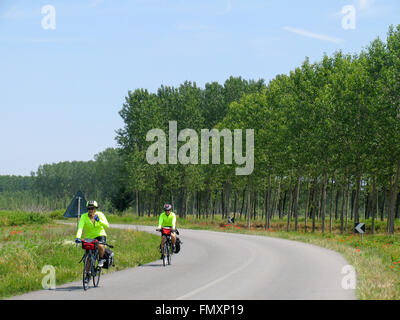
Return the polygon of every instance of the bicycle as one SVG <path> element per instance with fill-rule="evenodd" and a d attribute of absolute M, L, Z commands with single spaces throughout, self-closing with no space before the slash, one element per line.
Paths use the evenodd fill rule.
<path fill-rule="evenodd" d="M 98 247 L 99 241 L 95 239 L 83 239 L 82 242 L 82 249 L 86 250 L 79 263 L 83 261 L 84 265 L 83 270 L 83 288 L 86 292 L 89 286 L 90 277 L 92 277 L 94 287 L 98 286 L 101 274 L 102 267 L 98 267 L 99 258 L 99 254 Z M 113 246 L 106 243 L 103 244 L 113 249 Z"/>
<path fill-rule="evenodd" d="M 171 232 L 172 228 L 170 227 L 164 227 L 160 229 L 156 229 L 156 231 L 160 231 L 162 236 L 166 236 L 166 241 L 165 241 L 162 254 L 163 256 L 163 266 L 170 265 L 172 264 L 172 256 L 173 252 L 172 247 Z M 176 230 L 175 228 L 175 232 L 178 236 L 179 234 L 178 230 Z M 161 247 L 160 250 L 161 252 Z"/>

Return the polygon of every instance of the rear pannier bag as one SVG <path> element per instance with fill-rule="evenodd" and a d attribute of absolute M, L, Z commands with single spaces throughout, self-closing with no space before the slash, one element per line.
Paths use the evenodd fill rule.
<path fill-rule="evenodd" d="M 107 269 L 114 265 L 114 254 L 110 249 L 106 248 L 105 247 L 105 252 L 103 257 L 105 260 L 105 261 L 102 268 Z"/>
<path fill-rule="evenodd" d="M 176 239 L 175 248 L 175 253 L 179 253 L 181 248 L 181 243 L 182 243 L 180 239 L 178 238 Z"/>

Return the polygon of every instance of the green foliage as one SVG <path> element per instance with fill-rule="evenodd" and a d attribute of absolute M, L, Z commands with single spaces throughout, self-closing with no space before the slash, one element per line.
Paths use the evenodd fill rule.
<path fill-rule="evenodd" d="M 14 212 L 8 211 L 0 211 L 0 226 L 4 227 L 9 226 L 15 226 L 35 224 L 41 224 L 47 223 L 51 220 L 48 216 L 42 213 L 32 212 L 26 212 L 18 211 Z"/>

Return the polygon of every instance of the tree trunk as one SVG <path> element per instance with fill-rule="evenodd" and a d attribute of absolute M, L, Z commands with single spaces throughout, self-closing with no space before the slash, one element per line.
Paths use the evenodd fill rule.
<path fill-rule="evenodd" d="M 342 235 L 344 232 L 344 215 L 345 203 L 347 187 L 345 186 L 343 186 L 342 197 L 341 207 L 340 220 L 341 227 L 340 228 L 341 231 L 340 232 Z"/>
<path fill-rule="evenodd" d="M 351 211 L 350 220 L 353 220 L 354 212 L 355 204 L 354 206 L 356 194 L 356 190 L 352 190 L 351 195 Z"/>
<path fill-rule="evenodd" d="M 322 233 L 326 232 L 325 231 L 325 214 L 326 208 L 327 190 L 327 173 L 325 173 L 324 177 L 322 193 L 322 204 L 321 209 L 322 229 Z"/>
<path fill-rule="evenodd" d="M 298 230 L 298 215 L 299 197 L 300 187 L 301 177 L 299 172 L 298 176 L 296 189 L 295 200 L 294 206 L 295 224 L 295 232 L 299 231 Z"/>
<path fill-rule="evenodd" d="M 400 160 L 397 165 L 396 173 L 394 182 L 393 183 L 393 187 L 390 205 L 389 218 L 391 219 L 388 219 L 389 224 L 388 226 L 388 230 L 390 234 L 394 234 L 394 217 L 395 211 L 394 213 L 395 208 L 394 207 L 396 202 L 397 196 L 398 183 L 400 172 Z"/>
<path fill-rule="evenodd" d="M 242 200 L 242 204 L 240 212 L 240 219 L 242 218 L 243 208 L 244 210 L 245 196 L 246 188 L 243 189 Z"/>
<path fill-rule="evenodd" d="M 395 214 L 395 218 L 398 219 L 399 219 L 399 208 L 400 200 L 400 196 L 398 195 L 400 195 L 398 192 L 397 197 L 396 205 Z"/>
<path fill-rule="evenodd" d="M 316 178 L 315 183 L 315 185 L 313 193 L 313 202 L 312 219 L 312 232 L 315 232 L 316 222 L 317 209 L 318 187 L 318 183 Z"/>
<path fill-rule="evenodd" d="M 311 190 L 310 182 L 308 180 L 307 185 L 307 197 L 306 201 L 305 218 L 305 232 L 307 232 L 307 223 L 309 207 L 310 200 Z"/>
<path fill-rule="evenodd" d="M 346 216 L 345 223 L 345 230 L 347 230 L 348 226 L 348 215 L 350 211 L 350 210 L 353 211 L 350 208 L 351 200 L 353 192 L 352 191 L 350 187 L 350 178 L 349 178 L 347 191 L 348 191 L 347 199 L 346 212 L 345 218 Z"/>
<path fill-rule="evenodd" d="M 384 221 L 384 213 L 385 209 L 386 197 L 387 191 L 385 187 L 382 188 L 383 192 L 383 198 L 381 210 L 381 221 Z"/>
<path fill-rule="evenodd" d="M 365 209 L 364 212 L 364 218 L 365 220 L 369 219 L 369 210 L 370 208 L 369 203 L 371 199 L 370 194 L 371 193 L 367 192 L 367 196 L 364 202 Z"/>
<path fill-rule="evenodd" d="M 227 197 L 228 195 L 227 204 L 227 216 L 229 216 L 230 218 L 231 212 L 231 206 L 232 190 L 232 184 L 230 181 L 228 184 Z"/>
<path fill-rule="evenodd" d="M 225 200 L 224 202 L 225 198 L 224 200 L 225 196 L 225 192 L 223 191 L 222 190 L 221 197 L 221 203 L 222 219 L 226 218 L 225 217 Z"/>
<path fill-rule="evenodd" d="M 208 216 L 209 209 L 210 195 L 210 190 L 207 190 L 205 199 L 204 208 L 204 213 L 203 215 L 207 220 Z"/>
<path fill-rule="evenodd" d="M 361 175 L 362 174 L 358 173 L 356 179 L 356 196 L 355 200 L 354 217 L 354 223 L 358 223 L 360 222 L 359 211 L 360 193 L 361 181 Z"/>
<path fill-rule="evenodd" d="M 376 212 L 375 205 L 377 208 L 378 204 L 377 198 L 376 181 L 376 177 L 374 174 L 373 179 L 373 192 L 372 199 L 373 197 L 372 206 L 372 219 L 371 230 L 373 236 L 375 233 L 375 214 Z"/>
<path fill-rule="evenodd" d="M 137 188 L 136 190 L 136 201 L 135 205 L 136 209 L 134 210 L 136 210 L 136 214 L 139 216 L 140 216 L 139 213 L 139 192 Z"/>
<path fill-rule="evenodd" d="M 247 201 L 248 203 L 247 217 L 248 229 L 250 229 L 251 225 L 251 216 L 250 218 L 251 212 L 251 180 L 250 176 L 248 176 L 248 197 Z"/>
<path fill-rule="evenodd" d="M 335 221 L 339 220 L 338 219 L 338 210 L 339 212 L 338 208 L 340 195 L 340 188 L 338 188 L 336 193 L 335 204 Z"/>
<path fill-rule="evenodd" d="M 388 196 L 389 196 L 388 200 L 387 217 L 387 231 L 389 234 L 390 227 L 391 211 L 391 207 L 393 195 L 393 178 L 392 176 L 390 180 L 389 191 Z"/>
<path fill-rule="evenodd" d="M 265 229 L 269 229 L 270 227 L 270 207 L 271 189 L 271 175 L 272 174 L 268 173 L 268 187 L 265 196 Z"/>
<path fill-rule="evenodd" d="M 334 178 L 332 178 L 331 196 L 330 200 L 329 217 L 329 230 L 331 234 L 332 232 L 332 218 L 333 200 L 334 195 L 335 191 L 335 185 Z"/>
<path fill-rule="evenodd" d="M 293 196 L 293 192 L 290 184 L 289 189 L 289 205 L 287 219 L 287 232 L 291 231 L 290 230 L 291 211 L 291 207 Z"/>
<path fill-rule="evenodd" d="M 273 218 L 276 213 L 277 212 L 280 198 L 280 185 L 281 183 L 279 179 L 278 186 L 278 190 L 275 194 L 274 205 L 272 212 L 272 215 L 271 215 Z"/>
<path fill-rule="evenodd" d="M 323 181 L 320 189 L 320 192 L 318 198 L 318 209 L 317 220 L 318 222 L 321 218 L 322 210 L 323 193 L 324 187 L 324 183 Z"/>
<path fill-rule="evenodd" d="M 281 199 L 280 209 L 279 214 L 279 219 L 281 220 L 284 215 L 286 199 L 287 197 L 287 190 L 285 190 L 283 199 Z"/>

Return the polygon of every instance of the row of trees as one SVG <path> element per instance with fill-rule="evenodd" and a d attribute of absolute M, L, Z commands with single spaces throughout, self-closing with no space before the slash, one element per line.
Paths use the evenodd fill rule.
<path fill-rule="evenodd" d="M 267 84 L 263 80 L 253 81 L 231 77 L 223 83 L 207 83 L 203 89 L 191 82 L 185 82 L 177 88 L 162 85 L 154 94 L 142 89 L 129 91 L 120 113 L 125 126 L 116 132 L 119 149 L 108 149 L 96 156 L 94 161 L 65 163 L 41 166 L 31 178 L 32 189 L 41 195 L 66 202 L 79 189 L 85 192 L 89 198 L 97 198 L 109 208 L 120 211 L 129 210 L 141 215 L 159 212 L 164 202 L 171 202 L 179 215 L 213 216 L 217 212 L 225 217 L 232 214 L 247 219 L 248 224 L 257 217 L 261 217 L 269 229 L 273 217 L 285 218 L 287 230 L 299 230 L 299 217 L 315 231 L 317 220 L 321 223 L 322 232 L 332 228 L 332 221 L 339 219 L 342 233 L 352 220 L 371 219 L 371 228 L 374 233 L 376 220 L 387 219 L 387 232 L 394 233 L 394 220 L 399 217 L 400 133 L 400 27 L 390 27 L 386 41 L 376 39 L 362 52 L 352 55 L 338 52 L 330 56 L 324 55 L 321 61 L 312 63 L 307 59 L 297 68 L 287 75 L 279 75 Z M 149 164 L 145 155 L 152 142 L 146 141 L 146 134 L 155 127 L 169 133 L 169 121 L 177 121 L 178 131 L 188 128 L 195 130 L 199 137 L 201 129 L 254 129 L 254 170 L 250 176 L 238 176 L 235 172 L 236 165 Z M 225 155 L 221 149 L 221 164 Z M 180 141 L 178 148 L 187 142 Z"/>
<path fill-rule="evenodd" d="M 148 93 L 146 89 L 130 92 L 120 113 L 126 126 L 118 132 L 117 140 L 120 145 L 126 169 L 126 193 L 136 196 L 134 202 L 138 205 L 140 195 L 155 206 L 153 212 L 165 201 L 172 201 L 181 215 L 191 212 L 206 214 L 215 211 L 215 204 L 219 202 L 223 213 L 230 213 L 238 200 L 247 202 L 248 220 L 256 210 L 261 192 L 265 226 L 269 228 L 274 206 L 287 202 L 287 229 L 289 230 L 292 218 L 297 231 L 300 210 L 312 219 L 312 229 L 316 219 L 321 219 L 323 233 L 326 228 L 325 220 L 329 210 L 332 220 L 332 212 L 339 213 L 342 232 L 348 215 L 354 212 L 353 221 L 360 221 L 360 208 L 364 205 L 367 216 L 372 217 L 372 231 L 378 212 L 386 209 L 388 232 L 393 233 L 397 204 L 398 185 L 400 170 L 400 109 L 400 27 L 390 27 L 386 43 L 377 38 L 359 54 L 352 55 L 338 52 L 331 56 L 325 55 L 321 61 L 312 64 L 307 58 L 302 65 L 286 75 L 279 75 L 266 86 L 263 81 L 248 82 L 239 78 L 230 78 L 223 86 L 216 83 L 206 84 L 204 91 L 188 81 L 178 88 L 162 87 L 155 93 Z M 168 121 L 178 120 L 178 131 L 187 128 L 194 129 L 199 135 L 202 128 L 255 129 L 255 171 L 248 177 L 236 176 L 233 165 L 150 165 L 146 162 L 145 153 L 150 143 L 145 140 L 147 131 L 157 127 L 168 133 Z M 288 199 L 282 200 L 282 194 L 287 194 Z"/>

